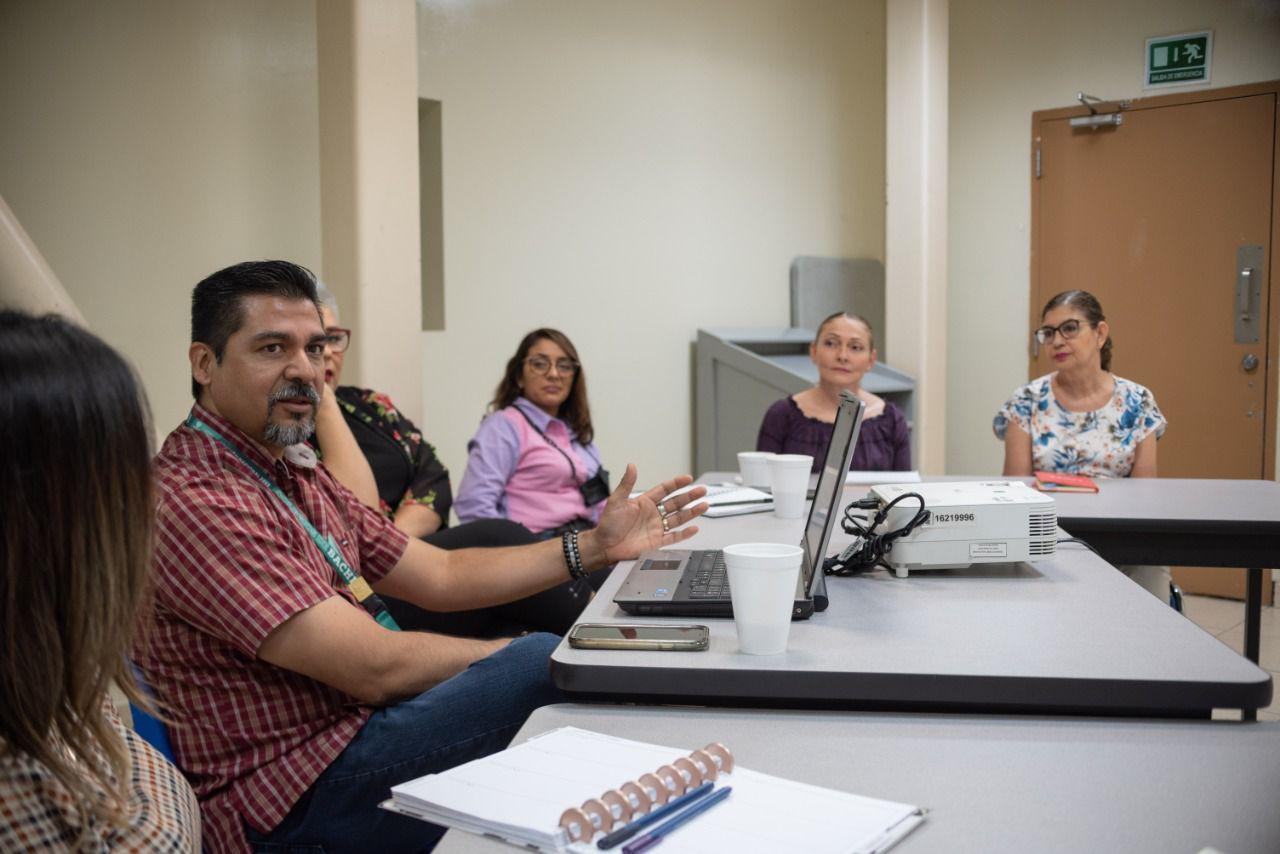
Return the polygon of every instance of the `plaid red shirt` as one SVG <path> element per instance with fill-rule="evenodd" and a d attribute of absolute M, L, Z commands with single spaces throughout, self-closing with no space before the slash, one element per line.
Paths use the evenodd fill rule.
<path fill-rule="evenodd" d="M 288 508 L 226 447 L 184 424 L 170 434 L 156 459 L 158 523 L 155 557 L 156 611 L 153 628 L 134 653 L 149 682 L 175 718 L 170 732 L 177 761 L 192 783 L 202 808 L 206 850 L 213 852 L 248 850 L 241 819 L 264 832 L 272 830 L 360 729 L 371 711 L 348 695 L 315 680 L 257 659 L 256 652 L 266 636 L 292 616 L 337 594 L 365 614 Z M 352 568 L 374 584 L 402 558 L 408 537 L 338 483 L 326 469 L 276 460 L 230 423 L 197 406 L 192 410 L 249 458 L 267 471 L 322 535 L 332 535 Z"/>

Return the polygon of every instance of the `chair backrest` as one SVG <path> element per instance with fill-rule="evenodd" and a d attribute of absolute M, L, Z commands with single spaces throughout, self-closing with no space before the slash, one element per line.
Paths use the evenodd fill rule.
<path fill-rule="evenodd" d="M 799 256 L 793 259 L 790 270 L 791 326 L 815 332 L 823 318 L 840 311 L 850 311 L 865 317 L 874 329 L 879 357 L 882 361 L 886 360 L 888 351 L 885 324 L 885 273 L 883 263 L 874 259 L 829 258 L 810 256 Z"/>
<path fill-rule="evenodd" d="M 172 763 L 175 762 L 167 728 L 164 723 L 130 701 L 130 709 L 132 716 L 134 731 Z M 151 690 L 144 680 L 141 670 L 131 662 L 136 682 L 141 689 L 149 698 L 154 698 Z"/>

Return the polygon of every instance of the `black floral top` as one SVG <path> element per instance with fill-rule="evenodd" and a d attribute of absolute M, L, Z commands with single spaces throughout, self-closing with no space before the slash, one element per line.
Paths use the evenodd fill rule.
<path fill-rule="evenodd" d="M 353 387 L 338 387 L 336 394 L 338 404 L 359 446 L 371 466 L 377 485 L 381 510 L 389 517 L 408 502 L 430 507 L 441 516 L 443 527 L 447 527 L 452 494 L 448 471 L 437 457 L 434 447 L 424 439 L 416 426 L 399 412 L 387 396 L 370 390 Z"/>

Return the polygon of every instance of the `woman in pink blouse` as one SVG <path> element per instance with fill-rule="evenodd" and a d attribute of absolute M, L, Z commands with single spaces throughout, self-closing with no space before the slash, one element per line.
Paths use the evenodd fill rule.
<path fill-rule="evenodd" d="M 509 518 L 544 536 L 555 536 L 572 526 L 580 530 L 592 527 L 598 519 L 610 486 L 595 445 L 585 378 L 576 348 L 565 334 L 551 328 L 539 328 L 526 335 L 508 363 L 487 415 L 468 447 L 470 456 L 453 508 L 462 522 L 485 518 Z"/>

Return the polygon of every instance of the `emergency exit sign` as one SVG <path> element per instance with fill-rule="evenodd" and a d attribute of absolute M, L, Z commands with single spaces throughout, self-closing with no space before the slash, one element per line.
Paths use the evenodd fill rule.
<path fill-rule="evenodd" d="M 1204 83 L 1209 81 L 1212 49 L 1212 31 L 1184 34 L 1146 39 L 1145 84 L 1146 88 L 1194 83 Z"/>

